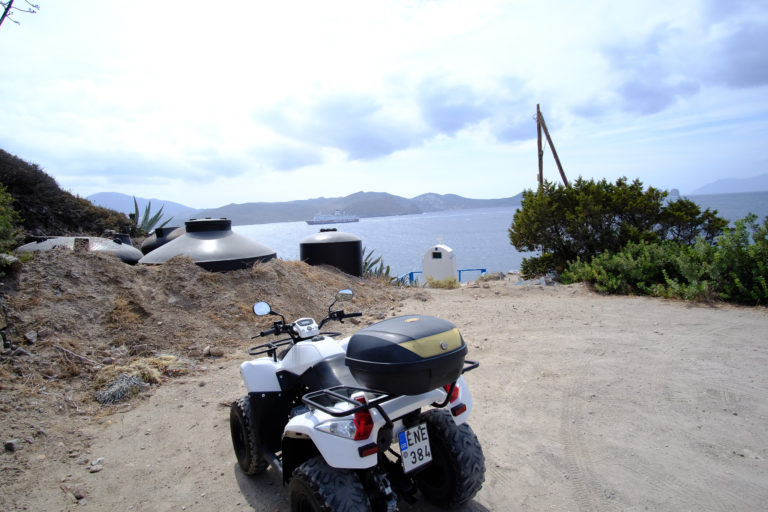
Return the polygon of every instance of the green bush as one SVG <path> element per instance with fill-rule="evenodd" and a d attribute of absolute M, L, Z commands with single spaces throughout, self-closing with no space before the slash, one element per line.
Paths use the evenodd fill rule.
<path fill-rule="evenodd" d="M 554 257 L 552 253 L 545 253 L 540 256 L 523 258 L 520 271 L 522 276 L 525 278 L 531 278 L 537 276 L 546 274 L 553 270 L 557 272 L 562 271 L 563 267 L 558 267 L 555 263 Z"/>
<path fill-rule="evenodd" d="M 561 275 L 562 282 L 568 283 L 583 281 L 592 283 L 598 291 L 609 293 L 642 294 L 690 300 L 710 300 L 717 299 L 746 304 L 768 304 L 768 216 L 760 226 L 753 214 L 737 222 L 734 227 L 725 229 L 712 246 L 703 235 L 692 246 L 678 241 L 630 243 L 618 251 L 602 253 L 589 261 L 575 260 Z"/>
<path fill-rule="evenodd" d="M 22 241 L 23 237 L 22 231 L 20 227 L 22 220 L 21 215 L 13 208 L 13 198 L 7 191 L 5 186 L 0 183 L 0 252 L 7 253 L 14 249 Z"/>
<path fill-rule="evenodd" d="M 628 244 L 669 240 L 691 245 L 699 235 L 711 240 L 721 232 L 727 221 L 716 216 L 716 211 L 706 210 L 702 213 L 696 203 L 683 199 L 665 205 L 666 192 L 651 187 L 646 190 L 638 179 L 630 183 L 624 177 L 613 183 L 602 180 L 597 182 L 579 178 L 569 188 L 546 181 L 537 192 L 524 191 L 521 208 L 516 211 L 509 233 L 510 242 L 520 251 L 536 251 L 542 253 L 540 257 L 528 258 L 521 269 L 524 277 L 565 269 L 569 263 L 578 259 L 586 261 L 606 252 L 616 252 Z"/>
<path fill-rule="evenodd" d="M 736 222 L 734 228 L 727 228 L 717 240 L 709 272 L 718 284 L 718 294 L 722 299 L 734 302 L 764 304 L 768 303 L 768 216 L 761 225 L 757 223 L 757 218 L 753 213 Z"/>

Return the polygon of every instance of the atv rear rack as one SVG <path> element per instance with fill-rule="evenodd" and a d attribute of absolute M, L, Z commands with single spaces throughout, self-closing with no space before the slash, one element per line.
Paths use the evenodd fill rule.
<path fill-rule="evenodd" d="M 334 417 L 343 417 L 366 411 L 374 408 L 380 413 L 387 423 L 392 422 L 380 405 L 403 395 L 388 394 L 381 391 L 358 387 L 340 385 L 308 393 L 302 396 L 302 401 L 311 408 L 319 410 Z M 352 398 L 354 394 L 361 392 L 376 395 L 373 399 L 364 404 Z M 449 403 L 451 395 L 456 385 L 455 380 L 447 390 L 446 399 L 441 403 L 432 403 L 434 407 L 440 408 L 444 407 Z M 479 362 L 466 360 L 465 359 L 461 374 L 479 367 Z M 339 401 L 353 406 L 351 409 L 338 410 Z"/>

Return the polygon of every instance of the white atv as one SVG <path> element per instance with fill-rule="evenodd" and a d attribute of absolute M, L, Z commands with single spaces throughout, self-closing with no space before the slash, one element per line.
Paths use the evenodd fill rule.
<path fill-rule="evenodd" d="M 265 471 L 270 464 L 282 474 L 283 482 L 289 482 L 291 511 L 396 511 L 398 496 L 412 503 L 418 490 L 430 502 L 450 509 L 473 499 L 484 481 L 485 462 L 480 443 L 466 422 L 472 407 L 471 395 L 462 374 L 479 364 L 465 359 L 467 347 L 458 330 L 450 323 L 434 317 L 414 315 L 389 318 L 356 332 L 353 336 L 336 340 L 337 333 L 319 331 L 326 322 L 362 315 L 332 309 L 336 302 L 352 299 L 351 290 L 341 290 L 329 308 L 328 315 L 319 325 L 311 318 L 301 318 L 289 324 L 265 302 L 254 304 L 254 314 L 280 316 L 270 329 L 257 336 L 287 334 L 291 337 L 249 348 L 251 356 L 267 355 L 243 363 L 240 369 L 248 394 L 231 404 L 230 425 L 233 444 L 240 468 L 249 476 Z"/>

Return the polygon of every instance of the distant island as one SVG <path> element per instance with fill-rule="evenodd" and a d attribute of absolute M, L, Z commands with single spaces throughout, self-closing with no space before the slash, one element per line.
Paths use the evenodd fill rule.
<path fill-rule="evenodd" d="M 244 225 L 283 222 L 305 221 L 318 215 L 329 214 L 339 211 L 362 218 L 414 214 L 437 211 L 518 206 L 522 200 L 522 193 L 512 197 L 496 199 L 472 199 L 453 194 L 423 194 L 410 199 L 382 192 L 358 192 L 345 197 L 333 198 L 318 198 L 285 202 L 262 202 L 231 204 L 213 209 L 197 210 L 175 203 L 154 199 L 136 198 L 140 208 L 150 200 L 154 211 L 164 206 L 165 217 L 174 216 L 172 223 L 180 225 L 190 218 L 229 218 L 233 225 Z M 133 197 L 118 193 L 98 193 L 87 198 L 95 204 L 127 213 L 133 211 Z"/>
<path fill-rule="evenodd" d="M 703 186 L 693 191 L 692 195 L 708 195 L 732 193 L 754 192 L 761 191 L 768 191 L 768 173 L 747 178 L 729 178 L 718 180 L 712 183 Z"/>
<path fill-rule="evenodd" d="M 522 200 L 522 192 L 514 196 L 496 199 L 472 199 L 453 194 L 426 193 L 412 198 L 407 198 L 383 192 L 361 192 L 342 197 L 330 198 L 324 197 L 284 202 L 256 202 L 226 205 L 218 208 L 199 210 L 181 204 L 159 199 L 136 198 L 141 212 L 150 200 L 153 212 L 164 206 L 164 218 L 174 217 L 172 224 L 181 225 L 190 218 L 229 218 L 233 225 L 242 225 L 286 222 L 305 221 L 319 215 L 331 215 L 338 210 L 359 218 L 415 214 L 438 211 L 499 207 L 518 207 Z M 717 194 L 739 193 L 751 191 L 768 190 L 768 173 L 744 179 L 724 179 L 706 185 L 695 190 L 692 195 Z M 133 196 L 112 192 L 103 192 L 86 197 L 94 204 L 125 213 L 134 212 Z"/>

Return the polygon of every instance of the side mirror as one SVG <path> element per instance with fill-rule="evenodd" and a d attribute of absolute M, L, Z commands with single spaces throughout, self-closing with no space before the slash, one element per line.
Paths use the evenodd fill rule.
<path fill-rule="evenodd" d="M 351 300 L 353 298 L 353 294 L 352 290 L 348 289 L 344 289 L 337 292 L 336 297 L 335 296 L 336 301 L 342 302 Z"/>
<path fill-rule="evenodd" d="M 253 309 L 254 313 L 258 316 L 264 316 L 270 314 L 272 311 L 270 305 L 266 302 L 262 302 L 254 303 Z"/>

